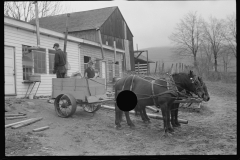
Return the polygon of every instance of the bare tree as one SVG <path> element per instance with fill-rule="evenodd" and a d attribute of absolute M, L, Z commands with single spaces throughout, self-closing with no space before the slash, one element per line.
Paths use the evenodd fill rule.
<path fill-rule="evenodd" d="M 222 59 L 224 70 L 224 72 L 227 72 L 228 68 L 229 68 L 231 63 L 230 63 L 234 55 L 233 56 L 231 47 L 228 46 L 230 45 L 224 45 L 222 50 L 220 52 L 220 54 L 219 54 Z"/>
<path fill-rule="evenodd" d="M 232 51 L 233 55 L 237 58 L 236 49 L 237 45 L 237 41 L 236 36 L 237 35 L 236 30 L 236 15 L 234 12 L 232 15 L 228 15 L 225 22 L 226 31 L 223 33 L 225 34 L 223 34 L 227 44 L 228 44 L 229 49 Z"/>
<path fill-rule="evenodd" d="M 209 73 L 210 69 L 212 69 L 213 65 L 212 58 L 213 60 L 213 53 L 212 49 L 211 44 L 206 41 L 205 42 L 202 38 L 201 43 L 201 45 L 199 49 L 199 51 L 201 54 L 200 53 L 201 59 L 204 59 L 204 63 L 205 63 L 203 67 L 206 68 L 208 73 Z"/>
<path fill-rule="evenodd" d="M 4 1 L 4 15 L 7 16 L 20 20 L 28 22 L 34 18 L 35 16 L 35 7 L 33 4 L 34 1 L 8 1 Z M 66 9 L 63 9 L 62 2 L 60 1 L 38 1 L 39 18 L 49 16 L 51 16 L 65 12 Z"/>
<path fill-rule="evenodd" d="M 201 40 L 201 32 L 202 34 L 201 27 L 200 23 L 201 25 L 202 18 L 197 16 L 197 12 L 190 12 L 177 24 L 176 31 L 177 32 L 171 33 L 173 34 L 169 37 L 172 42 L 174 43 L 175 47 L 175 51 L 178 55 L 183 56 L 192 56 L 194 59 L 194 67 L 198 68 L 197 67 L 197 55 Z"/>
<path fill-rule="evenodd" d="M 217 69 L 218 64 L 217 61 L 217 60 L 219 53 L 222 48 L 224 44 L 223 42 L 224 40 L 224 24 L 223 20 L 220 20 L 216 18 L 212 17 L 209 18 L 210 22 L 209 23 L 205 21 L 205 22 L 202 23 L 203 32 L 204 30 L 203 37 L 205 42 L 210 44 L 211 45 L 211 49 L 213 53 L 214 59 L 214 64 L 215 72 L 219 71 Z"/>

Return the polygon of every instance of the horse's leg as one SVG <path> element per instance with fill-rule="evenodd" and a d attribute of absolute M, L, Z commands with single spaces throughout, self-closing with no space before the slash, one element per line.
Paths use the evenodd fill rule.
<path fill-rule="evenodd" d="M 164 105 L 162 105 L 161 108 L 162 115 L 163 117 L 164 131 L 165 133 L 166 131 L 166 109 Z"/>
<path fill-rule="evenodd" d="M 166 124 L 167 130 L 169 133 L 174 132 L 174 131 L 170 123 L 170 111 L 171 105 L 167 104 L 167 102 L 165 103 L 166 107 L 166 118 L 167 116 L 166 120 Z"/>
<path fill-rule="evenodd" d="M 145 124 L 146 120 L 144 114 L 143 115 L 143 110 L 139 110 L 139 111 L 141 118 Z"/>
<path fill-rule="evenodd" d="M 121 112 L 124 112 L 122 111 L 118 108 L 116 102 L 115 104 L 115 121 L 116 129 L 120 129 L 121 127 L 120 123 L 122 114 Z"/>
<path fill-rule="evenodd" d="M 138 108 L 138 104 L 134 109 L 135 113 L 135 116 L 138 116 L 140 112 Z"/>
<path fill-rule="evenodd" d="M 171 111 L 171 123 L 173 127 L 177 127 L 175 123 L 175 104 L 172 104 Z"/>
<path fill-rule="evenodd" d="M 174 127 L 180 127 L 181 126 L 179 122 L 178 121 L 178 113 L 179 103 L 175 103 L 177 104 L 173 104 L 176 105 L 174 107 L 175 111 L 174 109 L 175 113 L 175 124 L 176 126 Z"/>
<path fill-rule="evenodd" d="M 146 109 L 145 107 L 142 111 L 145 118 L 148 123 L 152 123 L 151 122 L 148 116 L 147 117 Z"/>
<path fill-rule="evenodd" d="M 127 123 L 131 128 L 135 127 L 135 126 L 132 122 L 129 115 L 129 112 L 124 112 L 126 117 Z"/>

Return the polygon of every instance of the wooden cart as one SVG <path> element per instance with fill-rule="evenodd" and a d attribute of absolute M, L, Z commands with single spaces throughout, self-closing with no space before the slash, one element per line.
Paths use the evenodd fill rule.
<path fill-rule="evenodd" d="M 105 102 L 109 101 L 113 101 L 113 99 L 106 97 L 105 79 L 99 78 L 95 79 L 77 78 L 53 78 L 52 81 L 52 98 L 55 98 L 54 104 L 55 108 L 55 110 L 58 116 L 66 118 L 74 114 L 77 106 L 81 106 L 86 112 L 93 113 L 97 111 L 101 106 L 102 103 Z"/>

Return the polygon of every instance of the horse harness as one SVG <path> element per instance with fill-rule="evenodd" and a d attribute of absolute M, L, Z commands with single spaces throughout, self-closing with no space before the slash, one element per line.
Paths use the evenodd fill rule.
<path fill-rule="evenodd" d="M 153 100 L 154 105 L 157 106 L 156 103 L 157 105 L 155 98 L 158 96 L 168 93 L 172 93 L 172 94 L 176 95 L 176 94 L 174 94 L 176 92 L 172 92 L 175 90 L 170 90 L 169 85 L 169 83 L 166 79 L 167 84 L 168 85 L 163 87 L 167 87 L 167 91 L 164 92 L 160 94 L 156 94 L 155 96 L 154 89 L 154 83 L 155 85 L 164 86 L 162 85 L 156 84 L 155 81 L 157 80 L 153 80 L 149 83 L 151 83 L 152 95 L 149 97 L 146 98 L 152 98 Z M 136 75 L 133 75 L 131 82 L 130 89 L 130 91 L 132 91 L 133 85 L 133 81 Z M 126 82 L 128 78 L 128 76 L 124 81 L 124 83 L 121 91 L 123 91 L 125 87 Z M 140 78 L 148 82 L 150 82 L 146 80 L 138 76 Z M 177 94 L 177 100 L 179 96 L 178 94 Z M 138 98 L 141 99 L 146 99 L 144 98 Z M 135 94 L 137 94 L 136 92 Z"/>

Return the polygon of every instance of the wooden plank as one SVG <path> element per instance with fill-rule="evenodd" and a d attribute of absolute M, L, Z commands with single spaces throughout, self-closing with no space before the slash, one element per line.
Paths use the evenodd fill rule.
<path fill-rule="evenodd" d="M 62 79 L 63 86 L 68 87 L 76 86 L 75 85 L 75 80 L 77 79 L 71 78 L 63 78 L 63 81 Z"/>
<path fill-rule="evenodd" d="M 99 86 L 101 87 L 96 87 L 96 95 L 99 95 L 107 93 L 106 92 L 105 86 Z"/>
<path fill-rule="evenodd" d="M 75 92 L 76 91 L 81 91 L 88 92 L 88 90 L 86 86 L 84 87 L 76 86 Z"/>
<path fill-rule="evenodd" d="M 27 118 L 27 116 L 17 116 L 15 117 L 6 117 L 7 121 L 8 120 L 16 119 Z"/>
<path fill-rule="evenodd" d="M 39 128 L 33 129 L 33 132 L 43 131 L 44 130 L 49 129 L 49 126 L 43 126 L 45 127 L 41 127 Z"/>
<path fill-rule="evenodd" d="M 30 119 L 29 119 L 17 122 L 5 125 L 5 128 L 7 128 L 18 124 L 30 121 L 34 119 L 35 119 L 37 118 L 32 118 Z"/>
<path fill-rule="evenodd" d="M 62 79 L 60 78 L 52 78 L 52 85 L 57 86 L 61 86 L 62 84 Z"/>
<path fill-rule="evenodd" d="M 78 99 L 85 100 L 85 96 L 89 96 L 89 93 L 88 92 L 78 91 L 67 91 L 69 92 L 58 90 L 54 90 L 53 93 L 52 98 L 55 98 L 61 94 L 65 94 L 68 93 L 72 95 L 72 97 L 73 95 L 75 99 Z"/>
<path fill-rule="evenodd" d="M 66 91 L 74 91 L 75 89 L 75 87 L 73 86 L 63 86 L 63 89 L 61 90 Z"/>
<path fill-rule="evenodd" d="M 41 120 L 44 118 L 41 117 L 36 119 L 35 119 L 28 122 L 25 122 L 21 124 L 17 124 L 17 125 L 11 127 L 11 128 L 16 129 L 21 127 L 26 126 Z"/>
<path fill-rule="evenodd" d="M 139 70 L 147 70 L 147 68 L 139 68 Z M 134 68 L 137 70 L 138 70 L 138 68 Z"/>
<path fill-rule="evenodd" d="M 10 117 L 19 116 L 23 116 L 27 114 L 5 114 L 5 117 Z"/>
<path fill-rule="evenodd" d="M 147 63 L 139 63 L 140 66 L 145 65 L 147 65 Z M 134 65 L 137 66 L 137 64 Z"/>
<path fill-rule="evenodd" d="M 79 87 L 83 86 L 81 87 L 86 87 L 87 85 L 86 79 L 84 78 L 79 78 L 81 79 L 76 79 L 76 86 L 81 86 Z"/>
<path fill-rule="evenodd" d="M 53 86 L 53 90 L 62 90 L 62 86 Z"/>

